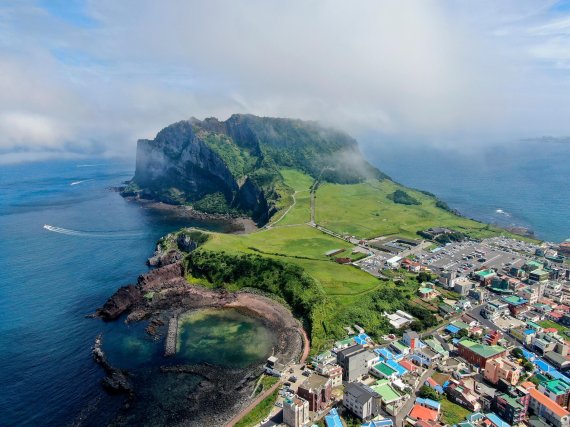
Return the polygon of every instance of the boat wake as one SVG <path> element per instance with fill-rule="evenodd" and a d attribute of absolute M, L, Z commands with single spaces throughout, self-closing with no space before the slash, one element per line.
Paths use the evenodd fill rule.
<path fill-rule="evenodd" d="M 507 212 L 501 209 L 496 209 L 495 213 L 500 214 L 506 216 L 511 216 L 510 213 Z"/>
<path fill-rule="evenodd" d="M 80 237 L 101 238 L 113 239 L 126 238 L 139 237 L 143 235 L 143 232 L 139 231 L 89 231 L 73 230 L 54 226 L 46 224 L 42 227 L 46 230 L 57 233 L 72 236 Z"/>
<path fill-rule="evenodd" d="M 92 181 L 95 179 L 85 179 L 87 180 L 83 180 L 75 181 L 71 182 L 70 185 L 73 186 L 86 182 Z"/>

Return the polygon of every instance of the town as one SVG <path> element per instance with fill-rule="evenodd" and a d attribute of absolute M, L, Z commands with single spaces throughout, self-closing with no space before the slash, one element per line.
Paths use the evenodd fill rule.
<path fill-rule="evenodd" d="M 419 281 L 415 303 L 431 310 L 440 323 L 429 330 L 413 330 L 415 316 L 402 310 L 384 314 L 395 332 L 374 340 L 366 333 L 366 324 L 345 325 L 346 339 L 338 341 L 330 349 L 294 365 L 282 365 L 276 357 L 269 357 L 265 374 L 280 378 L 274 387 L 278 395 L 271 412 L 259 425 L 320 426 L 402 427 L 408 425 L 422 427 L 448 426 L 469 427 L 549 426 L 561 427 L 570 426 L 570 378 L 565 374 L 570 368 L 569 343 L 570 327 L 570 268 L 565 257 L 570 255 L 570 241 L 559 243 L 529 243 L 506 237 L 495 237 L 477 241 L 460 237 L 452 230 L 437 228 L 422 232 L 423 241 L 395 237 L 363 241 L 354 236 L 342 236 L 355 245 L 353 259 L 334 257 L 343 250 L 332 249 L 326 254 L 338 263 L 348 262 L 377 277 L 417 274 Z"/>

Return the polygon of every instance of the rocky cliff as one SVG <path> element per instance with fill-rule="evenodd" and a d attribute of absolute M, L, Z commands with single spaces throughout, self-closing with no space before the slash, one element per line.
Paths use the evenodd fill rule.
<path fill-rule="evenodd" d="M 194 118 L 172 124 L 158 133 L 154 140 L 139 140 L 137 148 L 136 172 L 134 178 L 123 191 L 124 195 L 159 201 L 172 204 L 189 204 L 198 210 L 210 213 L 226 213 L 250 216 L 260 224 L 265 223 L 276 210 L 275 206 L 285 189 L 279 168 L 296 168 L 314 177 L 335 182 L 357 182 L 368 177 L 385 178 L 383 174 L 362 159 L 356 141 L 344 133 L 309 122 L 297 120 L 274 118 L 263 118 L 250 115 L 232 115 L 226 122 L 211 118 L 201 121 Z"/>

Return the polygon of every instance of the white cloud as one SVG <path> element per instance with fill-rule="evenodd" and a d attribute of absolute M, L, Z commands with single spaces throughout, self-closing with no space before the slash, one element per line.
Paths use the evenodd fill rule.
<path fill-rule="evenodd" d="M 395 1 L 265 1 L 198 1 L 100 0 L 85 3 L 85 12 L 94 25 L 85 25 L 85 20 L 62 19 L 30 0 L 0 6 L 0 152 L 54 152 L 127 155 L 134 152 L 135 139 L 151 137 L 162 127 L 181 118 L 215 116 L 225 118 L 234 112 L 307 118 L 331 123 L 358 135 L 374 133 L 430 142 L 467 143 L 500 138 L 569 133 L 568 79 L 565 70 L 570 59 L 566 41 L 570 14 L 553 10 L 554 2 L 527 0 L 497 2 Z"/>

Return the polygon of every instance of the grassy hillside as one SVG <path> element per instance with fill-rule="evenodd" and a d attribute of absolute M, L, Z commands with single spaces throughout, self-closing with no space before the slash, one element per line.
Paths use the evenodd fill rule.
<path fill-rule="evenodd" d="M 320 185 L 316 194 L 316 223 L 336 232 L 366 238 L 396 234 L 408 237 L 417 238 L 416 232 L 431 227 L 449 227 L 465 233 L 475 238 L 489 237 L 501 231 L 485 224 L 463 218 L 436 206 L 437 199 L 417 191 L 409 189 L 389 180 L 376 180 L 355 184 L 345 185 L 326 183 Z M 404 191 L 419 202 L 419 205 L 406 205 L 394 202 L 390 197 L 397 190 Z"/>
<path fill-rule="evenodd" d="M 401 279 L 397 285 L 390 279 L 383 281 L 353 266 L 338 264 L 324 253 L 334 249 L 344 250 L 341 256 L 351 256 L 354 247 L 350 243 L 324 233 L 308 225 L 311 213 L 310 189 L 314 182 L 313 178 L 299 171 L 288 169 L 280 171 L 284 184 L 281 209 L 271 220 L 268 227 L 250 234 L 240 235 L 209 233 L 209 239 L 189 260 L 189 266 L 195 268 L 188 280 L 204 284 L 235 290 L 244 287 L 252 287 L 275 294 L 280 300 L 286 300 L 305 324 L 311 336 L 313 351 L 318 351 L 345 334 L 343 327 L 357 323 L 362 325 L 376 339 L 392 329 L 382 313 L 404 308 L 419 319 L 416 329 L 433 326 L 437 321 L 430 310 L 415 303 L 413 299 L 419 285 L 414 275 L 401 272 L 396 274 Z M 436 206 L 436 198 L 408 189 L 388 180 L 375 181 L 356 184 L 321 184 L 316 193 L 316 223 L 337 232 L 364 237 L 397 234 L 417 238 L 416 232 L 430 227 L 443 226 L 457 229 L 474 237 L 481 237 L 496 234 L 497 230 L 483 224 L 462 218 Z M 398 190 L 403 191 L 421 203 L 417 205 L 405 205 L 395 202 L 388 197 Z"/>

